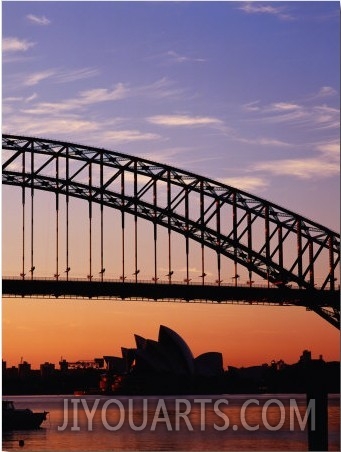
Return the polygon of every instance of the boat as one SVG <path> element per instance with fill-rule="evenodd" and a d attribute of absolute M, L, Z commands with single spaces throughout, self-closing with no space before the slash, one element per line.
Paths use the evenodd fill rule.
<path fill-rule="evenodd" d="M 15 408 L 13 401 L 6 400 L 2 402 L 2 427 L 3 431 L 14 430 L 25 430 L 38 429 L 41 425 L 47 418 L 48 411 L 38 412 L 34 412 L 30 409 L 19 409 Z"/>

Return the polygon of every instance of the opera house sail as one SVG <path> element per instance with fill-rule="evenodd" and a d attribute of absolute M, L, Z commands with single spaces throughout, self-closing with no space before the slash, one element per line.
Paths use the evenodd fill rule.
<path fill-rule="evenodd" d="M 122 347 L 122 357 L 108 356 L 104 357 L 107 367 L 107 371 L 102 389 L 107 392 L 116 392 L 138 394 L 184 394 L 205 392 L 210 393 L 219 393 L 222 386 L 223 368 L 223 358 L 220 352 L 206 352 L 195 358 L 188 345 L 178 333 L 166 326 L 160 325 L 159 330 L 158 340 L 147 339 L 135 333 L 136 348 L 128 348 Z"/>

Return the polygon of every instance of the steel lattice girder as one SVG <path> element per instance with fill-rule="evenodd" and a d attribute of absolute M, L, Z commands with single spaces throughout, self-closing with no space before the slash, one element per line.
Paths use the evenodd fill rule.
<path fill-rule="evenodd" d="M 130 213 L 167 227 L 228 257 L 273 283 L 285 284 L 291 281 L 304 288 L 315 288 L 314 268 L 322 251 L 327 250 L 329 254 L 329 264 L 320 289 L 335 289 L 335 272 L 340 260 L 340 235 L 330 229 L 270 202 L 222 183 L 170 166 L 133 156 L 98 148 L 51 140 L 4 134 L 2 141 L 2 150 L 11 151 L 3 163 L 3 183 L 18 186 L 50 191 L 99 203 Z M 232 207 L 233 224 L 227 234 L 221 232 L 220 219 L 222 208 L 227 205 Z M 189 218 L 188 205 L 193 194 L 200 195 L 200 214 L 193 218 Z M 297 250 L 293 260 L 284 267 L 284 260 L 288 260 L 282 245 L 290 240 L 295 240 Z M 254 226 L 259 220 L 263 222 L 263 243 L 256 249 L 253 243 Z M 158 204 L 156 200 L 156 183 L 163 183 L 167 188 L 167 205 Z M 134 185 L 134 193 L 126 194 L 125 188 L 128 178 Z M 66 167 L 63 175 L 54 169 L 63 161 Z M 81 182 L 77 177 L 85 173 L 89 175 L 87 183 Z M 98 181 L 93 182 L 92 175 L 99 171 Z M 114 191 L 114 185 L 121 182 L 121 189 Z M 154 198 L 152 203 L 147 196 Z M 56 174 L 51 177 L 51 170 Z"/>

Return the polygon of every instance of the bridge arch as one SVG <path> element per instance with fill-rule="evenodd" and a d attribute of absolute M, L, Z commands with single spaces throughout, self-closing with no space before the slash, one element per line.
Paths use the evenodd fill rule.
<path fill-rule="evenodd" d="M 332 230 L 268 201 L 222 183 L 173 167 L 137 157 L 98 148 L 89 147 L 63 142 L 10 135 L 3 135 L 3 150 L 10 150 L 11 154 L 3 164 L 3 184 L 39 189 L 74 197 L 101 204 L 132 214 L 171 229 L 214 250 L 218 253 L 226 256 L 266 279 L 272 282 L 294 282 L 301 287 L 311 288 L 315 286 L 314 267 L 322 249 L 328 249 L 330 264 L 321 287 L 335 289 L 335 270 L 339 262 L 340 256 L 339 252 L 340 236 Z M 292 234 L 297 244 L 297 253 L 292 261 L 292 266 L 283 267 L 284 255 L 283 243 Z M 221 233 L 219 213 L 225 203 L 232 207 L 232 226 L 228 234 Z M 252 246 L 252 226 L 258 218 L 264 221 L 264 241 L 260 248 L 256 249 Z M 194 193 L 200 194 L 200 215 L 194 218 L 189 217 L 190 196 Z M 167 202 L 164 206 L 157 203 L 156 194 L 156 184 L 160 181 L 167 185 Z M 65 177 L 56 173 L 55 177 L 46 176 L 46 169 L 59 166 L 60 159 L 66 160 Z M 133 176 L 134 193 L 127 194 L 125 188 L 126 174 Z M 93 164 L 99 167 L 99 185 L 92 184 Z M 81 173 L 88 172 L 89 176 L 87 185 L 80 182 L 75 178 Z M 34 158 L 38 155 L 47 157 L 43 164 L 35 167 Z M 121 188 L 120 192 L 109 187 L 120 177 Z M 75 170 L 70 171 L 70 161 L 77 161 L 83 164 Z M 105 166 L 116 171 L 105 180 L 104 173 Z M 143 185 L 137 189 L 137 182 L 140 175 L 144 177 Z M 171 192 L 172 185 L 180 188 L 174 197 Z M 18 160 L 22 171 L 14 171 L 10 168 L 18 167 Z M 303 258 L 309 254 L 308 262 L 304 267 Z M 29 157 L 29 165 L 25 164 L 25 158 Z M 151 195 L 153 202 L 148 200 L 147 194 Z M 216 227 L 211 227 L 213 218 Z M 243 243 L 242 238 L 248 239 Z"/>
<path fill-rule="evenodd" d="M 90 206 L 94 203 L 116 209 L 124 213 L 145 219 L 155 226 L 159 225 L 185 236 L 187 254 L 189 241 L 195 241 L 216 252 L 220 272 L 220 257 L 225 256 L 237 264 L 246 268 L 250 275 L 254 273 L 280 287 L 293 283 L 299 287 L 312 290 L 316 288 L 316 268 L 321 272 L 321 259 L 324 254 L 324 274 L 319 289 L 335 291 L 337 270 L 340 259 L 340 235 L 326 227 L 269 201 L 214 180 L 164 164 L 114 151 L 60 141 L 33 137 L 4 134 L 2 138 L 3 159 L 2 176 L 3 183 L 33 190 L 37 189 L 55 193 L 57 202 L 60 196 L 80 198 L 88 202 Z M 290 244 L 290 252 L 286 248 L 286 244 Z M 328 262 L 325 266 L 326 255 Z"/>

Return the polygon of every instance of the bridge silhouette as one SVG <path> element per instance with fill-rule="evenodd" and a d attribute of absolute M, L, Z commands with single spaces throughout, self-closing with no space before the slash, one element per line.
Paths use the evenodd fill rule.
<path fill-rule="evenodd" d="M 2 176 L 3 185 L 13 186 L 20 195 L 15 224 L 5 239 L 9 257 L 3 260 L 3 269 L 14 265 L 19 270 L 1 280 L 3 296 L 23 296 L 107 298 L 194 301 L 218 303 L 253 303 L 303 306 L 315 312 L 336 327 L 340 327 L 339 285 L 337 281 L 340 259 L 340 235 L 328 228 L 266 200 L 211 179 L 167 165 L 105 149 L 53 140 L 4 134 L 2 138 L 3 163 Z M 53 238 L 43 243 L 44 222 L 51 228 L 51 220 L 54 224 Z M 115 212 L 115 221 L 119 220 L 115 227 L 108 226 L 107 212 Z M 75 278 L 74 268 L 82 262 L 84 275 Z M 78 213 L 86 205 L 86 231 Z M 143 277 L 148 254 L 150 278 Z M 179 252 L 183 253 L 184 267 L 179 269 Z M 39 205 L 41 192 L 50 196 Z M 48 215 L 42 222 L 41 213 L 48 210 Z M 48 252 L 48 265 L 41 257 Z M 196 259 L 199 271 L 190 265 Z M 46 276 L 46 267 L 54 271 Z"/>

